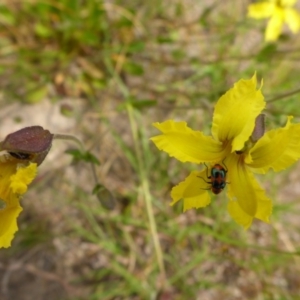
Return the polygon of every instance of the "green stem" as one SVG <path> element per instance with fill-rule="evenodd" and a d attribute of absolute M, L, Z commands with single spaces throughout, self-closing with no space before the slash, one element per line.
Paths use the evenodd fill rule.
<path fill-rule="evenodd" d="M 63 134 L 54 134 L 53 137 L 53 141 L 54 139 L 69 140 L 75 142 L 79 147 L 81 151 L 85 152 L 85 148 L 82 142 L 76 137 L 71 135 Z"/>
<path fill-rule="evenodd" d="M 268 103 L 274 102 L 278 100 L 280 100 L 287 97 L 300 93 L 300 88 L 293 91 L 289 92 L 288 92 L 284 94 L 280 95 L 274 97 L 269 100 L 265 101 Z"/>
<path fill-rule="evenodd" d="M 151 195 L 149 190 L 149 186 L 147 177 L 144 171 L 145 169 L 144 162 L 143 162 L 141 150 L 138 141 L 138 131 L 135 120 L 133 114 L 133 109 L 131 105 L 127 103 L 127 109 L 131 126 L 133 136 L 135 145 L 135 150 L 137 155 L 141 184 L 143 192 L 146 205 L 147 213 L 149 221 L 150 230 L 152 237 L 156 254 L 159 267 L 160 271 L 162 275 L 162 287 L 165 283 L 166 277 L 164 264 L 163 260 L 163 256 L 160 243 L 158 236 L 157 228 L 153 210 Z"/>
<path fill-rule="evenodd" d="M 149 186 L 148 179 L 146 175 L 142 152 L 138 138 L 138 128 L 134 116 L 134 112 L 131 104 L 127 102 L 126 106 L 129 118 L 132 133 L 134 142 L 134 146 L 137 157 L 140 181 L 145 201 L 150 230 L 153 242 L 159 268 L 162 278 L 162 286 L 166 285 L 166 276 L 162 250 L 158 236 L 157 228 L 153 210 L 151 195 L 149 190 Z M 107 67 L 113 75 L 113 76 L 125 98 L 128 98 L 130 94 L 126 86 L 123 82 L 120 77 L 115 71 L 112 66 L 110 61 L 106 60 Z"/>

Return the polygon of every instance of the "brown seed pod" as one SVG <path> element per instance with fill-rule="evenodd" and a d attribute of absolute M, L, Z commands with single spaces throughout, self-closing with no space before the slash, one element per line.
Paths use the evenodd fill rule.
<path fill-rule="evenodd" d="M 50 149 L 52 144 L 53 136 L 49 131 L 44 129 L 40 126 L 33 126 L 29 127 L 26 127 L 22 129 L 8 135 L 0 144 L 0 149 L 1 151 L 5 150 L 13 157 L 20 160 L 27 161 L 35 162 L 40 165 L 48 153 Z"/>
<path fill-rule="evenodd" d="M 263 114 L 259 114 L 256 119 L 255 122 L 255 126 L 251 136 L 252 141 L 255 142 L 256 142 L 264 135 L 265 131 L 265 115 Z"/>

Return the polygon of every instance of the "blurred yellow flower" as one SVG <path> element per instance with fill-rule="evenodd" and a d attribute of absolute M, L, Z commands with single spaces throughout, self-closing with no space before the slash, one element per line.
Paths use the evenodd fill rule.
<path fill-rule="evenodd" d="M 20 203 L 20 197 L 27 191 L 27 187 L 32 181 L 35 178 L 37 170 L 37 163 L 25 163 L 20 164 L 20 161 L 13 158 L 8 159 L 1 159 L 0 162 L 0 248 L 6 248 L 10 246 L 15 233 L 18 229 L 17 222 L 17 218 L 22 210 Z"/>
<path fill-rule="evenodd" d="M 227 170 L 228 190 L 227 195 L 229 199 L 228 210 L 233 219 L 245 228 L 250 226 L 255 217 L 267 223 L 272 212 L 272 203 L 254 177 L 253 172 L 260 173 L 265 173 L 271 168 L 275 171 L 283 170 L 300 158 L 300 124 L 291 124 L 292 117 L 289 117 L 285 127 L 267 132 L 256 142 L 251 141 L 250 137 L 255 127 L 255 120 L 264 108 L 266 103 L 260 89 L 256 89 L 257 83 L 256 74 L 249 80 L 240 80 L 220 98 L 215 107 L 212 128 L 212 136 L 206 136 L 201 132 L 190 129 L 185 122 L 176 122 L 172 120 L 152 124 L 163 133 L 151 139 L 160 150 L 164 151 L 182 162 L 205 163 L 209 165 L 210 170 L 217 164 L 226 165 Z M 183 198 L 184 211 L 193 208 L 206 207 L 210 202 L 210 195 L 207 190 L 213 186 L 207 177 L 207 168 L 200 171 L 193 171 L 187 178 L 172 189 L 171 196 L 173 200 L 171 206 Z"/>
<path fill-rule="evenodd" d="M 248 16 L 254 18 L 258 19 L 265 18 L 270 18 L 266 29 L 265 36 L 265 41 L 273 41 L 277 40 L 282 30 L 283 24 L 286 23 L 289 27 L 293 33 L 297 33 L 300 28 L 300 15 L 293 7 L 298 0 L 270 0 L 248 5 Z"/>

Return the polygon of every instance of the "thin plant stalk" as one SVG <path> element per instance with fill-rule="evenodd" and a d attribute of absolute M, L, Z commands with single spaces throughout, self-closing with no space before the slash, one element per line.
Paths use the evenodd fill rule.
<path fill-rule="evenodd" d="M 149 186 L 147 177 L 144 170 L 145 170 L 140 147 L 138 140 L 138 134 L 137 125 L 134 118 L 133 113 L 133 109 L 131 105 L 127 103 L 127 109 L 129 117 L 132 132 L 138 161 L 140 177 L 142 189 L 144 196 L 150 228 L 158 263 L 162 277 L 163 282 L 162 283 L 162 287 L 165 283 L 166 276 L 164 264 L 163 260 L 163 256 L 160 243 L 158 236 L 157 228 L 153 210 L 151 195 L 149 190 Z"/>
<path fill-rule="evenodd" d="M 54 134 L 53 136 L 53 140 L 56 139 L 67 140 L 75 142 L 78 146 L 79 146 L 80 150 L 84 152 L 85 150 L 85 148 L 82 142 L 76 137 L 71 135 L 63 134 Z"/>
<path fill-rule="evenodd" d="M 155 219 L 153 209 L 147 176 L 146 176 L 144 163 L 143 161 L 142 152 L 138 138 L 138 130 L 136 122 L 133 113 L 133 109 L 130 103 L 127 103 L 126 106 L 129 118 L 132 133 L 133 137 L 135 150 L 137 157 L 140 179 L 142 189 L 145 201 L 150 230 L 153 242 L 159 268 L 162 278 L 162 286 L 166 285 L 166 275 L 164 263 L 163 259 L 163 255 L 160 243 L 158 236 L 157 228 Z M 106 59 L 106 65 L 108 69 L 114 76 L 114 78 L 124 96 L 127 98 L 129 95 L 128 89 L 112 66 L 110 61 Z"/>
<path fill-rule="evenodd" d="M 53 139 L 53 140 L 55 139 L 66 140 L 71 141 L 75 143 L 79 146 L 80 151 L 84 152 L 86 151 L 85 148 L 84 144 L 76 137 L 71 135 L 63 134 L 54 134 Z M 98 184 L 99 183 L 98 178 L 96 172 L 95 165 L 92 163 L 90 163 L 91 168 L 93 177 L 96 184 Z"/>
<path fill-rule="evenodd" d="M 268 103 L 274 102 L 285 98 L 296 94 L 300 93 L 300 89 L 296 89 L 296 90 L 288 92 L 284 94 L 276 96 L 266 101 Z"/>

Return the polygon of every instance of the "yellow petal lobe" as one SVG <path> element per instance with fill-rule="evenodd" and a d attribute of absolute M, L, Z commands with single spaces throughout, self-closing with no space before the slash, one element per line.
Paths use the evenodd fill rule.
<path fill-rule="evenodd" d="M 288 7 L 287 8 L 295 5 L 297 1 L 298 0 L 280 0 L 280 5 L 284 7 Z"/>
<path fill-rule="evenodd" d="M 19 199 L 21 195 L 27 191 L 27 186 L 33 179 L 36 175 L 36 171 L 37 167 L 36 164 L 29 164 L 28 166 L 24 166 L 18 167 L 14 161 L 10 162 L 0 162 L 0 200 L 1 204 L 0 211 L 0 248 L 2 247 L 6 248 L 10 246 L 15 233 L 18 229 L 17 222 L 17 218 L 22 210 L 22 208 L 19 203 Z"/>
<path fill-rule="evenodd" d="M 284 11 L 284 15 L 285 21 L 286 22 L 293 33 L 297 33 L 300 29 L 300 14 L 294 9 L 289 8 Z"/>
<path fill-rule="evenodd" d="M 251 167 L 256 169 L 255 171 L 259 173 L 265 173 L 271 168 L 276 172 L 283 170 L 287 168 L 300 158 L 300 124 L 291 124 L 292 117 L 290 115 L 287 122 L 285 127 L 268 131 L 262 138 L 257 141 L 257 142 L 251 149 L 245 158 L 245 163 Z"/>
<path fill-rule="evenodd" d="M 261 188 L 251 172 L 244 163 L 243 155 L 232 154 L 226 161 L 228 168 L 228 196 L 231 201 L 239 203 L 237 204 L 239 205 L 229 202 L 229 206 L 231 210 L 231 214 L 238 211 L 239 207 L 245 214 L 241 214 L 238 219 L 235 215 L 235 220 L 246 228 L 249 224 L 250 217 L 253 218 L 257 218 L 265 222 L 269 222 L 269 218 L 272 212 L 272 204 L 270 199 L 265 195 L 265 191 Z"/>
<path fill-rule="evenodd" d="M 12 206 L 5 209 L 0 210 L 0 248 L 7 248 L 11 246 L 11 242 L 13 238 L 15 233 L 18 229 L 17 222 L 17 218 L 21 211 L 22 211 L 22 207 L 19 205 L 14 205 L 16 206 Z"/>
<path fill-rule="evenodd" d="M 282 30 L 282 27 L 284 23 L 284 10 L 280 8 L 276 8 L 274 13 L 271 18 L 268 22 L 265 34 L 265 40 L 268 41 L 276 41 L 278 38 Z"/>
<path fill-rule="evenodd" d="M 221 160 L 224 155 L 224 150 L 222 144 L 216 141 L 210 136 L 206 136 L 201 132 L 190 129 L 185 122 L 176 122 L 172 120 L 169 120 L 162 123 L 155 123 L 152 125 L 162 132 L 162 134 L 151 138 L 151 139 L 160 151 L 161 150 L 167 152 L 170 156 L 175 158 L 182 162 L 186 162 L 201 163 Z"/>
<path fill-rule="evenodd" d="M 20 195 L 24 194 L 27 190 L 27 187 L 32 181 L 35 177 L 37 172 L 37 166 L 35 163 L 31 163 L 26 167 L 22 167 L 17 170 L 16 174 L 15 174 L 10 177 L 11 181 L 11 182 L 10 186 L 13 192 L 14 193 Z"/>
<path fill-rule="evenodd" d="M 198 208 L 207 206 L 210 202 L 210 196 L 206 189 L 210 189 L 210 185 L 204 181 L 209 181 L 206 174 L 206 170 L 198 172 L 199 171 L 193 171 L 184 181 L 180 183 L 172 189 L 171 194 L 172 200 L 171 205 L 173 205 L 179 201 L 179 200 L 183 199 L 184 203 L 183 204 L 183 210 L 185 211 L 194 208 Z"/>
<path fill-rule="evenodd" d="M 248 7 L 248 15 L 249 17 L 257 19 L 266 18 L 270 17 L 273 13 L 275 8 L 275 3 L 271 3 L 264 2 L 260 3 L 250 4 Z"/>
<path fill-rule="evenodd" d="M 223 142 L 227 141 L 231 141 L 232 148 L 232 152 L 234 151 L 241 150 L 244 146 L 244 144 L 248 139 L 252 133 L 255 125 L 255 120 L 264 108 L 266 103 L 262 94 L 261 91 L 256 89 L 257 84 L 256 73 L 250 80 L 245 80 L 243 79 L 234 84 L 234 87 L 232 88 L 222 96 L 216 104 L 213 119 L 212 134 L 215 139 Z"/>
<path fill-rule="evenodd" d="M 253 219 L 253 217 L 249 215 L 241 209 L 241 208 L 238 202 L 237 201 L 229 200 L 227 207 L 227 209 L 232 218 L 236 221 L 235 222 L 247 229 L 251 226 Z"/>

